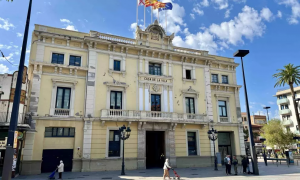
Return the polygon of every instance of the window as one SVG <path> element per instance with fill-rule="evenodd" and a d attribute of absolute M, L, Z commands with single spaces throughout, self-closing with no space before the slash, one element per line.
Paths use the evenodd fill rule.
<path fill-rule="evenodd" d="M 120 71 L 121 69 L 121 61 L 115 60 L 114 61 L 114 68 L 113 66 L 114 70 L 115 71 Z"/>
<path fill-rule="evenodd" d="M 281 110 L 288 109 L 289 109 L 288 105 L 281 105 Z"/>
<path fill-rule="evenodd" d="M 186 70 L 186 79 L 192 79 L 191 74 L 191 70 Z"/>
<path fill-rule="evenodd" d="M 218 101 L 219 109 L 219 113 L 220 117 L 227 117 L 227 112 L 226 101 Z"/>
<path fill-rule="evenodd" d="M 300 126 L 296 125 L 296 131 L 299 131 L 299 127 Z"/>
<path fill-rule="evenodd" d="M 197 155 L 197 147 L 196 138 L 197 140 L 196 136 L 196 132 L 187 132 L 188 144 L 188 154 L 189 156 L 193 155 Z"/>
<path fill-rule="evenodd" d="M 228 84 L 229 83 L 228 80 L 228 76 L 224 75 L 222 75 L 222 83 L 224 84 Z"/>
<path fill-rule="evenodd" d="M 218 83 L 218 74 L 213 74 L 211 75 L 212 77 L 212 83 Z"/>
<path fill-rule="evenodd" d="M 149 63 L 149 74 L 154 75 L 161 75 L 161 64 L 159 64 Z"/>
<path fill-rule="evenodd" d="M 111 91 L 110 98 L 110 109 L 122 109 L 122 92 L 118 91 Z"/>
<path fill-rule="evenodd" d="M 119 130 L 110 130 L 109 133 L 109 149 L 108 156 L 111 157 L 120 157 L 120 134 Z"/>
<path fill-rule="evenodd" d="M 288 97 L 285 95 L 281 95 L 277 98 L 282 99 L 284 99 Z"/>
<path fill-rule="evenodd" d="M 74 66 L 81 66 L 81 57 L 79 56 L 70 56 L 69 65 Z"/>
<path fill-rule="evenodd" d="M 187 97 L 185 98 L 186 104 L 186 113 L 195 114 L 195 107 L 194 98 Z"/>
<path fill-rule="evenodd" d="M 151 111 L 161 111 L 161 96 L 156 94 L 151 94 Z"/>
<path fill-rule="evenodd" d="M 75 135 L 75 128 L 58 127 L 46 127 L 45 130 L 45 137 L 74 137 Z"/>
<path fill-rule="evenodd" d="M 71 89 L 69 88 L 58 87 L 57 89 L 56 104 L 55 108 L 64 109 L 69 109 L 70 107 L 70 101 Z"/>
<path fill-rule="evenodd" d="M 64 64 L 64 54 L 60 54 L 54 53 L 53 52 L 52 57 L 51 63 L 58 64 Z"/>

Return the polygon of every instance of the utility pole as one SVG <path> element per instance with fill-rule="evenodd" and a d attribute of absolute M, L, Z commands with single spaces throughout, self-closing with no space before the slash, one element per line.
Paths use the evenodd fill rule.
<path fill-rule="evenodd" d="M 9 129 L 8 134 L 6 149 L 4 163 L 2 177 L 3 180 L 11 180 L 14 151 L 14 136 L 16 129 L 17 131 L 17 127 L 19 112 L 20 98 L 21 92 L 22 82 L 26 52 L 28 35 L 29 26 L 30 22 L 31 8 L 32 4 L 32 0 L 29 0 L 28 14 L 27 15 L 26 23 L 23 41 L 20 60 L 17 79 L 13 104 L 12 112 L 11 116 Z"/>

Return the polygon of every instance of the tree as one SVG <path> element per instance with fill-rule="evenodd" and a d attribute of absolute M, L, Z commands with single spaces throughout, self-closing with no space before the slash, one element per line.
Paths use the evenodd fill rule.
<path fill-rule="evenodd" d="M 266 139 L 265 144 L 272 147 L 276 146 L 284 152 L 284 150 L 289 148 L 289 146 L 297 142 L 293 139 L 294 135 L 293 133 L 288 130 L 285 130 L 283 125 L 282 124 L 281 120 L 276 119 L 272 119 L 266 124 L 262 127 L 261 132 L 261 136 L 265 138 Z"/>
<path fill-rule="evenodd" d="M 298 86 L 300 83 L 300 66 L 295 66 L 295 68 L 293 64 L 289 64 L 284 66 L 284 69 L 278 69 L 279 72 L 273 75 L 274 78 L 277 78 L 277 81 L 274 87 L 280 86 L 289 85 L 292 95 L 293 102 L 298 126 L 300 127 L 300 120 L 299 113 L 295 99 L 295 94 L 293 86 L 295 84 Z"/>

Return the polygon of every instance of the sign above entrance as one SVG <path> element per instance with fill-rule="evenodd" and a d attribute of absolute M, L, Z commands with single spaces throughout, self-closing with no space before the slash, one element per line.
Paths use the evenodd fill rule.
<path fill-rule="evenodd" d="M 157 83 L 172 83 L 172 79 L 159 78 L 153 77 L 141 77 L 141 79 L 139 80 L 150 82 L 151 84 L 151 82 L 155 83 L 159 82 Z"/>

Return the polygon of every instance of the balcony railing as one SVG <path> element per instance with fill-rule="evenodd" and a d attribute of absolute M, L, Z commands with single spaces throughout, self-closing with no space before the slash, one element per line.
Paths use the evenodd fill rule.
<path fill-rule="evenodd" d="M 227 117 L 220 117 L 220 122 L 229 122 L 229 118 Z"/>
<path fill-rule="evenodd" d="M 0 112 L 0 123 L 10 123 L 11 117 L 11 112 L 7 113 L 8 112 Z M 30 121 L 29 118 L 26 118 L 26 114 L 24 113 L 19 113 L 18 118 L 18 124 L 26 124 L 30 125 Z"/>
<path fill-rule="evenodd" d="M 282 109 L 284 110 L 280 110 L 280 115 L 289 114 L 291 114 L 291 110 L 289 109 Z"/>
<path fill-rule="evenodd" d="M 283 126 L 290 126 L 294 123 L 293 122 L 290 118 L 289 120 L 285 120 L 282 122 Z"/>
<path fill-rule="evenodd" d="M 54 116 L 69 116 L 70 114 L 70 109 L 62 109 L 56 108 L 54 111 Z"/>
<path fill-rule="evenodd" d="M 289 99 L 287 98 L 283 98 L 285 99 L 278 99 L 277 101 L 277 105 L 285 104 L 289 104 Z"/>
<path fill-rule="evenodd" d="M 198 114 L 178 113 L 167 112 L 153 111 L 147 111 L 127 110 L 106 109 L 102 109 L 104 110 L 101 110 L 101 118 L 106 119 L 104 118 L 111 119 L 123 119 L 121 118 L 128 119 L 134 119 L 157 120 L 178 121 L 184 121 L 189 122 L 187 121 L 200 122 L 209 122 L 209 121 L 206 115 Z"/>

